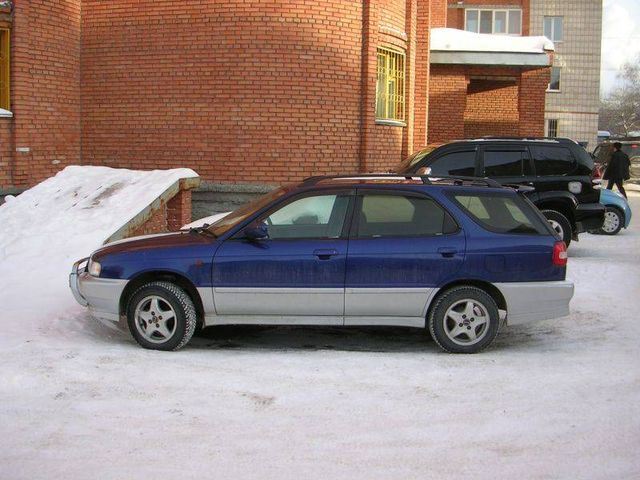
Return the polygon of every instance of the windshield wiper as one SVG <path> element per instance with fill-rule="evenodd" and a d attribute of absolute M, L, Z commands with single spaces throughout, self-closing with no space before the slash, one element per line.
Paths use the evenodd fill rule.
<path fill-rule="evenodd" d="M 210 224 L 206 223 L 201 226 L 195 227 L 190 227 L 188 232 L 191 233 L 200 234 L 204 234 L 208 236 L 212 236 L 213 238 L 217 238 L 217 237 L 214 233 L 209 230 Z"/>

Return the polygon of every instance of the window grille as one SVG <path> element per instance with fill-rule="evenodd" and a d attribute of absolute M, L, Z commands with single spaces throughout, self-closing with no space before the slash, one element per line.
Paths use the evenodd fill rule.
<path fill-rule="evenodd" d="M 9 85 L 10 76 L 9 78 L 10 62 L 10 30 L 6 29 L 0 29 L 0 108 L 7 110 L 10 110 L 10 93 Z"/>
<path fill-rule="evenodd" d="M 376 97 L 376 119 L 383 120 L 388 120 L 405 121 L 405 54 L 399 51 L 381 47 L 377 48 L 377 74 Z"/>

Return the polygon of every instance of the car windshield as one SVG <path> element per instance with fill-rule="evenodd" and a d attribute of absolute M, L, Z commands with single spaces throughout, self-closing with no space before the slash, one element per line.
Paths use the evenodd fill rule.
<path fill-rule="evenodd" d="M 276 189 L 244 205 L 207 227 L 207 230 L 215 236 L 219 237 L 243 221 L 254 213 L 260 210 L 278 198 L 286 194 L 291 188 L 290 186 L 284 186 Z"/>
<path fill-rule="evenodd" d="M 394 166 L 391 171 L 394 173 L 408 173 L 408 169 L 423 159 L 424 157 L 435 149 L 434 147 L 428 147 L 418 151 L 412 155 L 406 158 Z"/>

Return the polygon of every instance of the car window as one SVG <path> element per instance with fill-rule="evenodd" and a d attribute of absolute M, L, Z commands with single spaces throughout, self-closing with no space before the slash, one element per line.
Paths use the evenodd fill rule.
<path fill-rule="evenodd" d="M 525 172 L 525 160 L 528 164 L 528 156 L 525 151 L 488 150 L 485 150 L 483 155 L 484 165 L 484 176 L 491 177 L 501 177 L 522 176 Z"/>
<path fill-rule="evenodd" d="M 326 195 L 306 196 L 288 203 L 270 214 L 262 220 L 266 223 L 270 239 L 301 238 L 338 238 L 341 234 L 348 205 L 348 195 Z"/>
<path fill-rule="evenodd" d="M 430 168 L 429 174 L 432 175 L 466 176 L 474 176 L 475 168 L 475 159 L 476 153 L 473 149 L 468 151 L 463 151 L 451 152 L 444 155 L 427 166 Z"/>
<path fill-rule="evenodd" d="M 448 213 L 433 200 L 423 197 L 381 194 L 364 194 L 362 198 L 360 210 L 356 217 L 357 231 L 357 236 L 361 238 L 421 236 L 440 235 L 444 233 L 454 233 L 458 227 Z"/>
<path fill-rule="evenodd" d="M 536 171 L 536 175 L 540 176 L 561 175 L 570 175 L 576 171 L 577 163 L 571 152 L 568 148 L 559 146 L 532 146 L 531 150 L 533 157 Z"/>
<path fill-rule="evenodd" d="M 498 233 L 545 234 L 549 233 L 543 222 L 536 215 L 528 205 L 520 198 L 516 196 L 510 196 L 487 194 L 476 194 L 456 193 L 451 196 L 471 217 L 475 221 L 487 230 Z"/>

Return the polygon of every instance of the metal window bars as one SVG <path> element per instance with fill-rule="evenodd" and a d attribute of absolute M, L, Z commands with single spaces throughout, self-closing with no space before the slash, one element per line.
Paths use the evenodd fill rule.
<path fill-rule="evenodd" d="M 404 52 L 384 47 L 378 47 L 377 52 L 377 72 L 376 95 L 376 119 L 403 121 L 405 120 L 405 56 Z"/>

